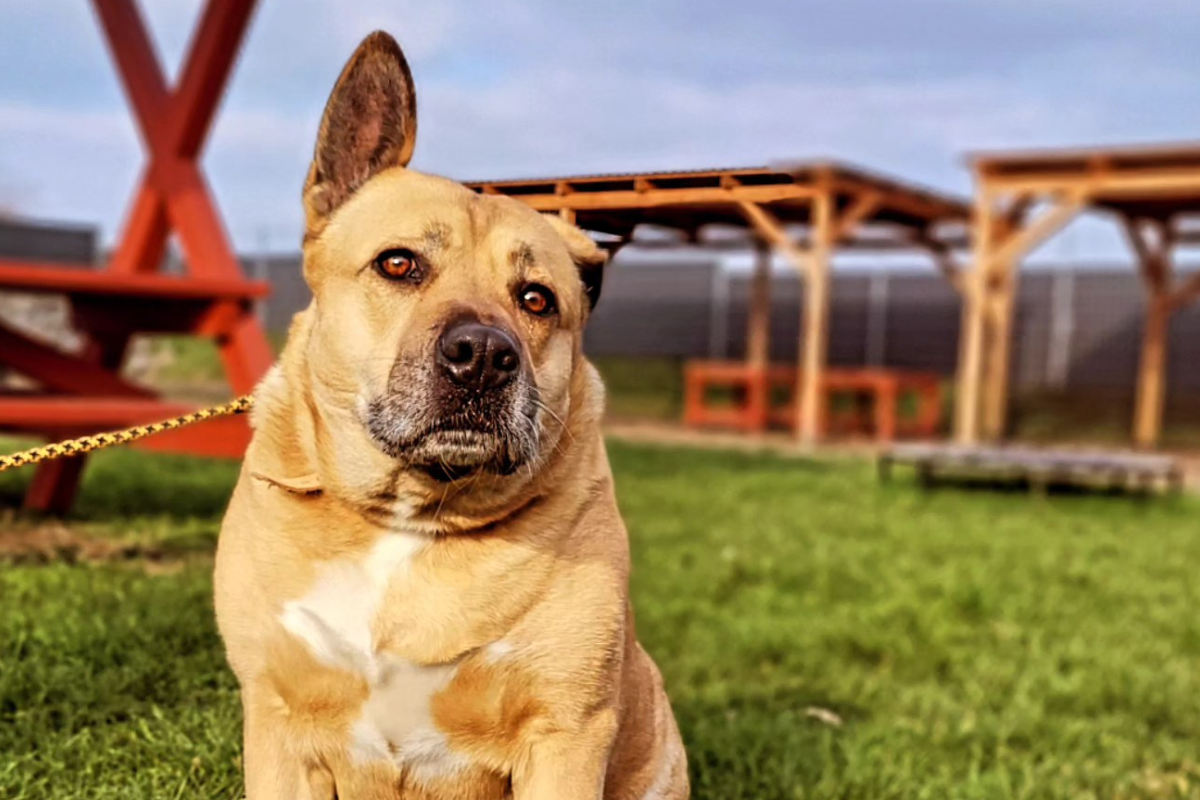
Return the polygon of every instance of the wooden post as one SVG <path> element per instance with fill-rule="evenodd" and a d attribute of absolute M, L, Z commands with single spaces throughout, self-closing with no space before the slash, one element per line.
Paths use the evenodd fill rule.
<path fill-rule="evenodd" d="M 797 435 L 803 444 L 810 446 L 816 443 L 820 435 L 820 424 L 822 417 L 824 371 L 826 366 L 831 288 L 831 257 L 834 233 L 834 213 L 832 192 L 827 184 L 814 199 L 812 206 L 811 241 L 805 285 L 804 311 L 802 315 L 801 372 L 797 389 L 798 411 Z"/>
<path fill-rule="evenodd" d="M 1017 285 L 1017 269 L 1013 260 L 1000 264 L 993 264 L 989 307 L 986 311 L 988 329 L 984 367 L 981 416 L 980 420 L 982 435 L 985 440 L 993 441 L 1001 439 L 1006 432 L 1014 316 Z"/>
<path fill-rule="evenodd" d="M 990 191 L 983 187 L 978 187 L 973 224 L 974 236 L 972 269 L 961 277 L 963 311 L 960 335 L 960 348 L 955 405 L 955 438 L 961 444 L 974 444 L 979 438 L 979 393 L 983 372 L 988 290 L 986 265 L 990 262 L 994 245 L 994 210 Z"/>
<path fill-rule="evenodd" d="M 1158 443 L 1161 433 L 1165 400 L 1167 350 L 1170 320 L 1176 304 L 1172 289 L 1173 280 L 1171 254 L 1174 242 L 1171 228 L 1161 220 L 1147 219 L 1138 220 L 1126 218 L 1125 228 L 1131 245 L 1138 259 L 1140 270 L 1148 291 L 1147 312 L 1140 357 L 1133 428 L 1134 443 L 1140 448 L 1154 448 Z M 1147 229 L 1153 230 L 1156 235 L 1147 237 Z"/>
<path fill-rule="evenodd" d="M 1149 297 L 1139 367 L 1134 426 L 1134 437 L 1137 447 L 1152 448 L 1156 446 L 1161 433 L 1165 395 L 1167 343 L 1171 310 L 1167 295 L 1158 290 Z"/>
<path fill-rule="evenodd" d="M 755 260 L 751 282 L 750 300 L 748 308 L 746 358 L 748 365 L 758 369 L 765 369 L 770 359 L 770 314 L 771 264 L 772 252 L 769 244 L 759 238 L 755 248 Z"/>

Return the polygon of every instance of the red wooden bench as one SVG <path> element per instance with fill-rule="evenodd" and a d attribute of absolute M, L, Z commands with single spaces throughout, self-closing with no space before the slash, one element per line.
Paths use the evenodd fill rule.
<path fill-rule="evenodd" d="M 246 394 L 272 363 L 272 353 L 252 305 L 269 292 L 267 284 L 246 280 L 235 257 L 197 160 L 255 5 L 254 0 L 211 0 L 206 5 L 175 88 L 167 84 L 142 18 L 133 0 L 92 0 L 148 150 L 148 160 L 123 233 L 106 268 L 96 271 L 51 264 L 0 262 L 0 291 L 65 295 L 70 304 L 73 322 L 86 341 L 82 352 L 67 353 L 0 323 L 0 364 L 34 380 L 38 391 L 0 393 L 0 430 L 56 439 L 149 422 L 187 412 L 189 407 L 157 399 L 153 392 L 122 377 L 121 367 L 132 336 L 143 333 L 180 333 L 214 338 L 232 391 Z M 245 420 L 234 418 L 208 422 L 201 428 L 185 428 L 144 440 L 145 447 L 208 455 L 239 456 L 249 439 Z M 24 503 L 35 510 L 65 511 L 73 497 L 85 459 L 78 457 L 40 463 Z M 159 275 L 170 232 L 176 232 L 188 267 L 185 276 Z"/>
<path fill-rule="evenodd" d="M 823 406 L 820 417 L 821 435 L 837 432 L 869 433 L 878 440 L 887 442 L 900 436 L 931 437 L 936 434 L 942 413 L 940 377 L 932 373 L 874 368 L 846 369 L 833 368 L 825 371 L 822 390 Z M 762 431 L 771 426 L 794 429 L 797 417 L 794 397 L 800 374 L 797 368 L 785 365 L 770 365 L 764 368 L 742 362 L 693 360 L 685 365 L 684 421 L 688 426 L 729 428 L 746 431 Z M 849 395 L 855 401 L 848 411 L 832 409 L 834 397 Z M 916 408 L 911 418 L 900 415 L 900 404 L 905 396 L 913 397 Z M 714 388 L 732 393 L 731 402 L 717 403 L 711 397 Z"/>

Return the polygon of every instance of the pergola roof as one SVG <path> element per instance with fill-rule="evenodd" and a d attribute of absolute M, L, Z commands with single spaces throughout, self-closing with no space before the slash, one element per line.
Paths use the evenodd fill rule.
<path fill-rule="evenodd" d="M 1087 184 L 1089 204 L 1135 217 L 1169 218 L 1176 215 L 1200 212 L 1200 142 L 1147 146 L 1127 146 L 978 153 L 969 158 L 978 176 L 999 188 L 1046 190 Z"/>
<path fill-rule="evenodd" d="M 839 214 L 866 197 L 872 198 L 872 211 L 861 219 L 858 232 L 842 241 L 842 247 L 912 247 L 912 232 L 934 235 L 933 225 L 950 222 L 965 226 L 970 216 L 970 205 L 964 200 L 854 167 L 832 162 L 796 162 L 757 167 L 583 175 L 511 180 L 466 182 L 467 186 L 482 193 L 510 195 L 540 211 L 570 211 L 581 228 L 628 238 L 639 223 L 681 230 L 693 238 L 706 226 L 749 227 L 745 216 L 739 209 L 738 202 L 751 202 L 770 212 L 782 224 L 809 224 L 813 197 L 828 191 Z M 867 231 L 862 228 L 874 225 L 885 230 Z"/>

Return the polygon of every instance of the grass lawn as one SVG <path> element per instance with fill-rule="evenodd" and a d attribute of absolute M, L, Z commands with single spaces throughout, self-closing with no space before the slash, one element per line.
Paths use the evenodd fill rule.
<path fill-rule="evenodd" d="M 819 463 L 752 455 L 612 444 L 612 457 L 635 551 L 634 592 L 641 638 L 662 667 L 689 748 L 696 798 L 1200 798 L 1200 501 L 1139 503 L 1119 499 L 1009 495 L 945 491 L 924 496 L 903 482 L 881 487 L 863 462 Z M 103 564 L 52 557 L 0 565 L 0 798 L 238 798 L 239 713 L 233 680 L 224 667 L 210 608 L 209 552 L 236 468 L 228 464 L 115 452 L 96 458 L 70 531 L 121 544 Z M 24 475 L 0 475 L 0 506 L 14 501 Z M 0 525 L 9 536 L 27 523 L 18 518 Z"/>

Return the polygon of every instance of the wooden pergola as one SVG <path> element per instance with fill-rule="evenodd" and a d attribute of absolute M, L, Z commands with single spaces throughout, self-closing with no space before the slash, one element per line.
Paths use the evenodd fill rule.
<path fill-rule="evenodd" d="M 827 359 L 831 282 L 831 259 L 838 248 L 926 251 L 953 284 L 959 281 L 951 249 L 962 241 L 970 215 L 969 203 L 841 163 L 786 163 L 768 167 L 612 174 L 520 180 L 474 182 L 466 184 L 480 193 L 509 195 L 542 212 L 556 212 L 588 231 L 616 236 L 618 244 L 632 240 L 637 226 L 647 225 L 679 231 L 687 242 L 704 243 L 710 228 L 732 226 L 750 231 L 757 248 L 747 335 L 747 364 L 765 371 L 769 358 L 770 248 L 780 251 L 795 266 L 805 286 L 802 314 L 796 431 L 802 442 L 813 443 L 819 436 L 820 393 Z"/>
<path fill-rule="evenodd" d="M 1173 249 L 1187 240 L 1196 241 L 1197 231 L 1186 227 L 1189 215 L 1200 213 L 1200 144 L 1178 146 L 994 153 L 972 158 L 975 186 L 973 269 L 962 276 L 963 312 L 955 428 L 958 441 L 965 444 L 1002 438 L 1006 427 L 1014 310 L 1019 266 L 1023 257 L 1088 209 L 1110 213 L 1122 227 L 1134 252 L 1147 289 L 1147 312 L 1137 379 L 1133 439 L 1138 446 L 1154 447 L 1161 433 L 1166 381 L 1166 353 L 1171 315 L 1200 296 L 1200 273 L 1176 282 L 1172 261 Z"/>

